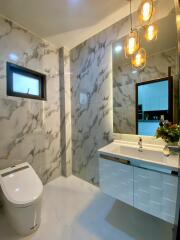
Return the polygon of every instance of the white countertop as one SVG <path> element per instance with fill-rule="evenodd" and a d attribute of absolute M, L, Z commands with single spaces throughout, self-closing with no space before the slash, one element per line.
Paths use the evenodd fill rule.
<path fill-rule="evenodd" d="M 138 144 L 134 142 L 130 142 L 119 140 L 115 140 L 115 141 L 98 150 L 99 154 L 103 154 L 108 156 L 112 156 L 121 159 L 128 160 L 136 164 L 144 164 L 148 165 L 152 167 L 153 166 L 167 169 L 173 171 L 179 171 L 180 167 L 180 158 L 178 154 L 174 154 L 169 156 L 169 157 L 164 156 L 163 151 L 163 146 L 161 145 L 145 144 L 143 144 L 143 151 L 141 152 L 138 151 Z"/>

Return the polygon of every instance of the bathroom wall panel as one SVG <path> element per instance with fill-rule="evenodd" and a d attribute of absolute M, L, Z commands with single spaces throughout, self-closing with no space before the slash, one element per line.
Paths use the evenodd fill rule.
<path fill-rule="evenodd" d="M 111 51 L 112 49 L 111 44 L 114 39 L 119 38 L 122 34 L 126 34 L 128 27 L 128 18 L 127 18 L 91 38 L 72 50 L 70 55 L 71 61 L 71 81 L 72 97 L 71 95 L 72 103 L 72 128 L 73 168 L 73 172 L 75 175 L 92 183 L 98 185 L 99 181 L 98 170 L 98 157 L 97 150 L 111 141 L 112 137 L 112 68 L 112 55 Z M 82 92 L 87 95 L 88 99 L 87 104 L 80 104 L 80 96 Z"/>
<path fill-rule="evenodd" d="M 70 70 L 70 61 L 69 52 L 68 50 L 64 48 L 60 48 L 59 50 L 59 54 L 60 80 L 60 110 L 60 115 L 61 122 L 60 126 L 61 130 L 61 146 L 62 152 L 61 150 L 62 168 L 62 173 L 64 176 L 68 176 L 72 174 L 72 146 L 71 119 L 71 88 L 70 75 L 71 77 Z"/>
<path fill-rule="evenodd" d="M 61 159 L 60 136 L 60 102 L 59 79 L 59 54 L 57 49 L 52 45 L 45 41 L 40 39 L 18 25 L 4 18 L 0 17 L 0 169 L 7 167 L 11 165 L 27 161 L 32 165 L 44 183 L 45 183 L 58 176 L 61 174 Z M 47 101 L 43 101 L 28 99 L 24 99 L 16 97 L 10 97 L 6 95 L 6 61 L 9 61 L 19 65 L 24 66 L 33 70 L 43 73 L 47 75 Z"/>

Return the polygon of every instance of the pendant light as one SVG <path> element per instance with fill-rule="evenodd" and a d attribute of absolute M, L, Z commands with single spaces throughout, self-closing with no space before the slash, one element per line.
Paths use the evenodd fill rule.
<path fill-rule="evenodd" d="M 125 56 L 128 57 L 132 56 L 139 48 L 139 34 L 137 30 L 132 28 L 132 15 L 131 4 L 131 0 L 130 1 L 130 18 L 131 26 L 131 30 L 125 41 L 125 44 L 124 48 L 125 52 Z"/>
<path fill-rule="evenodd" d="M 145 28 L 145 39 L 148 41 L 156 40 L 157 38 L 158 29 L 156 24 L 149 24 L 151 25 L 147 25 Z"/>
<path fill-rule="evenodd" d="M 145 67 L 146 63 L 146 53 L 145 49 L 141 48 L 132 56 L 131 63 L 133 68 L 136 69 L 143 69 Z"/>
<path fill-rule="evenodd" d="M 126 57 L 131 57 L 131 63 L 133 68 L 136 69 L 141 69 L 145 67 L 146 63 L 146 51 L 145 49 L 140 47 L 140 44 L 139 33 L 137 29 L 132 27 L 132 10 L 131 6 L 132 0 L 129 0 L 130 4 L 130 12 L 131 30 L 126 39 L 125 42 L 124 48 Z M 150 41 L 156 40 L 157 38 L 158 29 L 156 24 L 150 22 L 151 19 L 154 14 L 155 10 L 154 5 L 154 0 L 142 0 L 142 2 L 139 8 L 139 17 L 141 21 L 141 25 L 138 27 L 144 29 L 144 35 L 145 39 L 149 42 Z"/>
<path fill-rule="evenodd" d="M 153 0 L 143 0 L 143 1 L 140 6 L 139 10 L 139 14 L 140 20 L 142 23 L 147 22 L 145 23 L 149 22 L 154 12 L 154 5 Z"/>

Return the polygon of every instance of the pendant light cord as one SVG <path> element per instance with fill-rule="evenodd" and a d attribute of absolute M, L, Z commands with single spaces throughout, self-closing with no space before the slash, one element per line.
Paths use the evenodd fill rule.
<path fill-rule="evenodd" d="M 130 16 L 131 28 L 131 32 L 133 30 L 132 27 L 132 4 L 131 0 L 130 1 Z"/>

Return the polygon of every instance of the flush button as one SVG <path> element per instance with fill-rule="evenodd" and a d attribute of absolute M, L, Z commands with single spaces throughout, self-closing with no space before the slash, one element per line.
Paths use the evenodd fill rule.
<path fill-rule="evenodd" d="M 88 94 L 86 93 L 82 93 L 81 91 L 80 96 L 80 104 L 86 106 L 88 102 Z"/>

